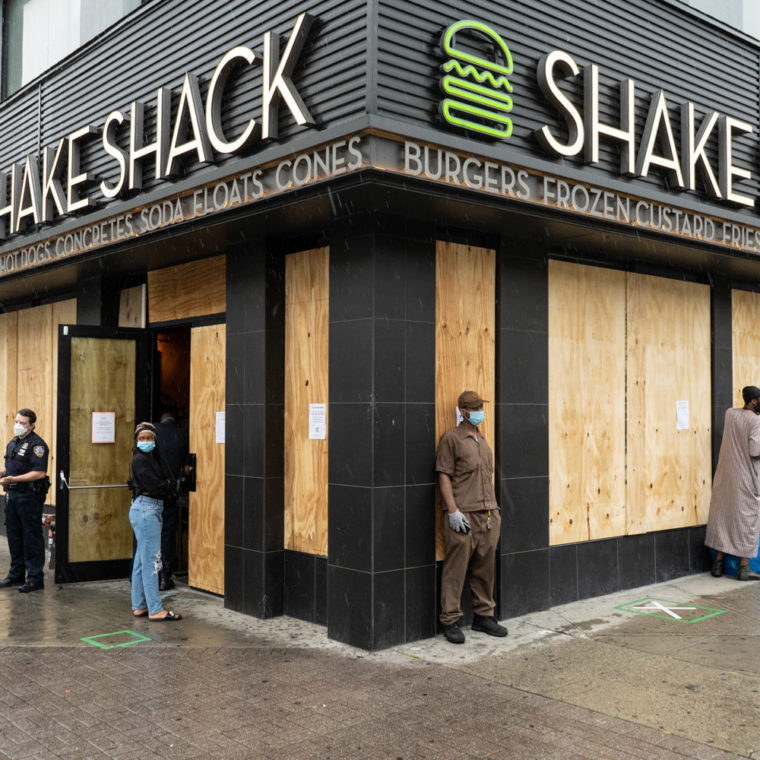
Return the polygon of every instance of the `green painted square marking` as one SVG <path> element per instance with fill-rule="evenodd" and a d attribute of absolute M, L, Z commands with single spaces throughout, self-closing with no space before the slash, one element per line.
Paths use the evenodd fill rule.
<path fill-rule="evenodd" d="M 150 638 L 129 630 L 120 631 L 81 638 L 81 640 L 100 648 L 105 649 L 124 647 L 145 641 L 150 641 Z M 132 637 L 131 639 L 117 643 L 105 644 L 95 640 L 115 636 L 121 636 L 128 635 Z"/>
<path fill-rule="evenodd" d="M 697 605 L 688 602 L 682 603 L 648 597 L 614 607 L 617 609 L 647 616 L 679 622 L 691 623 L 698 622 L 724 613 L 727 611 Z"/>

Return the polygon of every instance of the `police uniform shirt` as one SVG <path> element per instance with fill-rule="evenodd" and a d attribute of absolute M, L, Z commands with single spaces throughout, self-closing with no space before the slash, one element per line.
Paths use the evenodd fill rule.
<path fill-rule="evenodd" d="M 12 476 L 22 475 L 32 471 L 47 472 L 49 451 L 47 445 L 41 437 L 33 431 L 23 438 L 15 437 L 7 444 L 5 459 L 6 476 Z"/>

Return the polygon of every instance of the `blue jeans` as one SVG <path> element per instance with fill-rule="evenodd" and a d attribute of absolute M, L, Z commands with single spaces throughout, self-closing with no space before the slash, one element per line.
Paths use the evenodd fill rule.
<path fill-rule="evenodd" d="M 133 611 L 147 607 L 150 616 L 156 614 L 162 610 L 162 603 L 159 593 L 158 573 L 162 569 L 161 552 L 162 500 L 140 495 L 133 500 L 130 510 L 129 517 L 137 542 L 132 571 L 131 598 Z"/>

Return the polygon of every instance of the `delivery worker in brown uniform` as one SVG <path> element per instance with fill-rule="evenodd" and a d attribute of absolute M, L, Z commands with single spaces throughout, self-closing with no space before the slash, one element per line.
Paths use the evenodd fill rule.
<path fill-rule="evenodd" d="M 492 481 L 493 459 L 491 449 L 478 428 L 484 418 L 484 400 L 475 391 L 465 391 L 459 396 L 458 407 L 464 419 L 459 426 L 448 430 L 441 438 L 437 453 L 436 468 L 443 507 L 447 512 L 445 523 L 445 556 L 441 586 L 441 621 L 447 641 L 459 644 L 466 642 L 461 626 L 461 595 L 468 572 L 474 615 L 472 630 L 500 637 L 507 636 L 508 630 L 496 621 L 493 595 L 496 548 L 500 534 L 501 519 Z"/>

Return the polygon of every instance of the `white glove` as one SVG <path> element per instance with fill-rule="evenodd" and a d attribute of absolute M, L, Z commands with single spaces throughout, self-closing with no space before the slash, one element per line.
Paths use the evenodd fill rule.
<path fill-rule="evenodd" d="M 470 531 L 471 527 L 468 521 L 462 512 L 458 509 L 454 512 L 448 514 L 450 528 L 456 532 L 467 533 Z"/>

